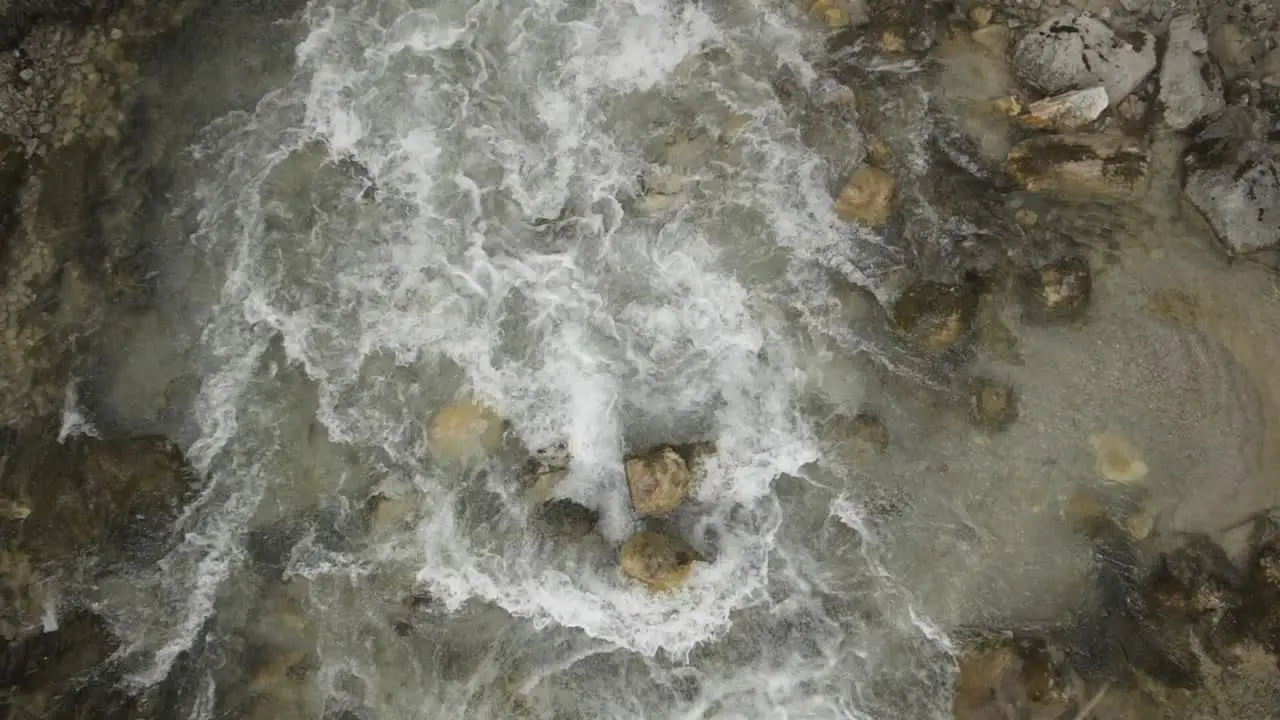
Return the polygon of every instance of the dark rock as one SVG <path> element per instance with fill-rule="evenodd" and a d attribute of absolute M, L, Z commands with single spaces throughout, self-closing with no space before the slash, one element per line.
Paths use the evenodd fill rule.
<path fill-rule="evenodd" d="M 586 537 L 594 532 L 599 521 L 599 513 L 576 502 L 565 499 L 559 499 L 542 504 L 537 511 L 538 518 L 553 532 L 562 539 L 577 540 Z"/>
<path fill-rule="evenodd" d="M 1241 602 L 1234 619 L 1239 633 L 1255 640 L 1272 653 L 1280 655 L 1280 515 L 1273 511 L 1260 515 L 1254 523 L 1250 553 L 1245 565 L 1245 580 Z"/>
<path fill-rule="evenodd" d="M 1047 322 L 1079 318 L 1088 308 L 1092 290 L 1092 273 L 1087 258 L 1082 255 L 1073 255 L 1027 269 L 1019 277 L 1019 292 L 1025 318 L 1037 322 Z"/>
<path fill-rule="evenodd" d="M 1149 154 L 1139 141 L 1116 134 L 1074 134 L 1033 137 L 1014 146 L 1006 159 L 1005 168 L 1020 186 L 1030 191 L 1049 193 L 1073 200 L 1132 200 L 1144 194 L 1148 182 Z"/>
<path fill-rule="evenodd" d="M 913 348 L 931 356 L 940 355 L 960 345 L 969 335 L 977 311 L 978 295 L 965 285 L 939 283 L 934 281 L 923 281 L 909 288 L 896 299 L 891 309 L 891 327 Z"/>

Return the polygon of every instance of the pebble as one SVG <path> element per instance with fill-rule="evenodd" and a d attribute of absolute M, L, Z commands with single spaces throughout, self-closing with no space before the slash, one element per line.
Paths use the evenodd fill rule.
<path fill-rule="evenodd" d="M 124 36 L 124 32 L 119 28 L 113 28 L 110 32 L 110 38 L 113 40 L 121 40 Z"/>
<path fill-rule="evenodd" d="M 26 82 L 31 83 L 35 76 L 34 70 L 28 68 L 23 70 L 19 74 L 20 79 Z"/>

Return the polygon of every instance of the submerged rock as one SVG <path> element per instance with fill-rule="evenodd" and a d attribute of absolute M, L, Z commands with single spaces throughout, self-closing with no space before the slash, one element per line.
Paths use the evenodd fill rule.
<path fill-rule="evenodd" d="M 1020 295 L 1025 316 L 1035 322 L 1044 322 L 1074 319 L 1083 315 L 1089 305 L 1092 289 L 1092 275 L 1088 260 L 1082 254 L 1056 260 L 1038 267 L 1029 268 L 1019 276 Z"/>
<path fill-rule="evenodd" d="M 957 674 L 952 716 L 956 720 L 1003 720 L 1014 717 L 1043 718 L 1057 718 L 1069 708 L 1075 699 L 1074 689 L 1064 650 L 1042 638 L 1015 635 L 994 640 L 976 643 L 961 653 L 957 659 Z"/>
<path fill-rule="evenodd" d="M 1016 393 L 1012 386 L 987 378 L 976 378 L 969 381 L 966 391 L 970 418 L 975 425 L 986 430 L 1001 430 L 1012 424 L 1018 418 L 1017 398 Z"/>
<path fill-rule="evenodd" d="M 1204 216 L 1220 243 L 1231 256 L 1243 256 L 1280 246 L 1280 151 L 1274 147 L 1258 146 L 1251 152 L 1243 153 L 1236 159 L 1216 163 L 1190 171 L 1183 192 L 1193 206 Z"/>
<path fill-rule="evenodd" d="M 859 222 L 873 227 L 884 224 L 892 214 L 895 189 L 894 180 L 885 172 L 873 167 L 867 166 L 859 169 L 843 186 L 835 202 L 835 212 L 842 220 Z"/>
<path fill-rule="evenodd" d="M 978 296 L 967 287 L 925 280 L 909 288 L 894 302 L 891 314 L 892 328 L 916 349 L 931 355 L 939 355 L 959 345 L 969 335 L 977 311 Z"/>
<path fill-rule="evenodd" d="M 1027 106 L 1026 112 L 1017 117 L 1018 121 L 1030 127 L 1058 131 L 1069 131 L 1078 129 L 1097 119 L 1108 106 L 1108 98 L 1105 87 L 1095 86 L 1088 88 L 1069 92 L 1040 100 Z"/>
<path fill-rule="evenodd" d="M 1034 137 L 1018 144 L 1011 150 L 1005 162 L 1005 168 L 1020 186 L 1030 191 L 1051 193 L 1069 199 L 1086 200 L 1090 199 L 1131 200 L 1145 192 L 1148 180 L 1149 158 L 1147 150 L 1135 140 L 1115 134 L 1072 134 Z"/>
<path fill-rule="evenodd" d="M 557 486 L 568 476 L 571 457 L 566 443 L 561 442 L 538 450 L 525 464 L 521 473 L 522 483 L 527 487 L 531 500 L 535 503 L 547 502 L 553 495 Z"/>
<path fill-rule="evenodd" d="M 626 460 L 625 471 L 631 500 L 637 514 L 641 517 L 649 517 L 665 515 L 675 510 L 689 497 L 692 487 L 692 473 L 685 459 L 672 447 L 663 447 Z"/>
<path fill-rule="evenodd" d="M 701 558 L 690 545 L 681 539 L 655 532 L 646 531 L 635 534 L 624 543 L 620 552 L 620 566 L 624 575 L 645 584 L 655 590 L 668 590 L 676 587 L 685 581 L 692 572 L 693 563 Z"/>
<path fill-rule="evenodd" d="M 466 402 L 445 406 L 435 415 L 426 431 L 426 441 L 434 456 L 444 462 L 464 463 L 479 460 L 499 447 L 504 434 L 504 424 L 501 418 L 491 410 L 479 404 Z"/>
<path fill-rule="evenodd" d="M 546 502 L 538 508 L 537 517 L 558 537 L 568 540 L 579 540 L 588 536 L 594 532 L 599 522 L 599 513 L 576 502 L 565 499 Z"/>
<path fill-rule="evenodd" d="M 1014 68 L 1026 82 L 1051 95 L 1098 84 L 1105 87 L 1110 104 L 1114 105 L 1131 93 L 1157 66 L 1154 37 L 1147 33 L 1137 33 L 1127 42 L 1103 22 L 1086 13 L 1064 15 L 1051 19 L 1027 33 L 1016 45 L 1013 55 Z"/>
<path fill-rule="evenodd" d="M 881 454 L 887 450 L 890 443 L 890 436 L 887 426 L 879 416 L 871 412 L 863 411 L 850 418 L 841 417 L 840 428 L 844 436 L 843 443 L 855 458 Z"/>
<path fill-rule="evenodd" d="M 1176 17 L 1170 23 L 1168 44 L 1160 72 L 1160 99 L 1166 124 L 1176 130 L 1184 130 L 1201 121 L 1219 114 L 1225 109 L 1224 84 L 1219 72 L 1208 56 L 1208 40 L 1195 15 L 1189 14 Z"/>
<path fill-rule="evenodd" d="M 1142 457 L 1142 453 L 1125 438 L 1117 434 L 1107 432 L 1091 435 L 1088 440 L 1095 456 L 1095 468 L 1099 476 L 1107 481 L 1126 484 L 1139 482 L 1145 478 L 1149 470 Z"/>

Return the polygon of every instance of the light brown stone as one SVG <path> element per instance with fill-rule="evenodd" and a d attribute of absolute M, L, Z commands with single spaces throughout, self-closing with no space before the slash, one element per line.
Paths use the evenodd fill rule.
<path fill-rule="evenodd" d="M 842 220 L 859 222 L 873 227 L 885 223 L 891 215 L 895 189 L 894 180 L 882 170 L 869 166 L 858 169 L 841 190 L 835 204 L 835 212 Z"/>
<path fill-rule="evenodd" d="M 626 476 L 632 504 L 640 518 L 667 514 L 678 508 L 690 494 L 692 482 L 692 474 L 683 458 L 673 448 L 666 447 L 629 459 L 625 463 Z"/>
<path fill-rule="evenodd" d="M 699 559 L 699 554 L 687 543 L 680 539 L 659 533 L 645 531 L 632 536 L 623 545 L 620 552 L 620 566 L 623 574 L 656 590 L 670 590 L 683 583 L 691 574 L 694 562 Z"/>
<path fill-rule="evenodd" d="M 445 462 L 467 462 L 480 459 L 497 448 L 500 444 L 504 433 L 503 422 L 494 412 L 481 405 L 466 402 L 445 406 L 436 414 L 426 431 L 426 441 L 434 456 Z"/>

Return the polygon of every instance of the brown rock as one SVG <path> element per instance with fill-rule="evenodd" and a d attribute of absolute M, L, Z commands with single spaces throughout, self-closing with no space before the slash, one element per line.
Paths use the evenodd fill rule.
<path fill-rule="evenodd" d="M 892 328 L 917 349 L 930 355 L 939 355 L 956 346 L 969 334 L 977 311 L 978 298 L 969 288 L 930 281 L 924 281 L 910 287 L 894 302 L 891 315 Z"/>
<path fill-rule="evenodd" d="M 892 213 L 895 188 L 893 179 L 884 171 L 868 166 L 859 169 L 842 188 L 835 204 L 835 211 L 838 217 L 846 221 L 856 221 L 873 227 L 885 223 Z"/>
<path fill-rule="evenodd" d="M 1072 91 L 1037 101 L 1027 106 L 1025 114 L 1018 116 L 1018 121 L 1027 126 L 1039 129 L 1058 131 L 1067 131 L 1076 130 L 1096 120 L 1108 106 L 1108 98 L 1105 87 L 1100 86 Z"/>
<path fill-rule="evenodd" d="M 989 430 L 1000 430 L 1009 426 L 1018 416 L 1016 394 L 1011 386 L 987 378 L 978 378 L 970 381 L 968 391 L 969 415 L 974 424 L 981 428 Z"/>
<path fill-rule="evenodd" d="M 1015 717 L 1036 718 L 1059 718 L 1075 699 L 1063 651 L 1038 637 L 1007 637 L 976 644 L 957 657 L 957 674 L 952 716 L 956 720 L 1004 720 Z"/>
<path fill-rule="evenodd" d="M 647 531 L 635 534 L 623 544 L 620 554 L 620 566 L 624 575 L 647 585 L 654 590 L 667 590 L 672 589 L 684 582 L 692 571 L 693 563 L 700 559 L 699 553 L 683 540 L 659 533 Z"/>
<path fill-rule="evenodd" d="M 1051 193 L 1072 200 L 1132 200 L 1142 195 L 1147 188 L 1149 163 L 1147 150 L 1138 142 L 1120 135 L 1104 134 L 1035 136 L 1014 146 L 1005 161 L 1005 168 L 1020 186 L 1030 191 Z"/>
<path fill-rule="evenodd" d="M 664 515 L 676 510 L 690 494 L 692 483 L 692 474 L 684 458 L 671 447 L 664 447 L 626 460 L 625 471 L 632 504 L 640 518 Z"/>

